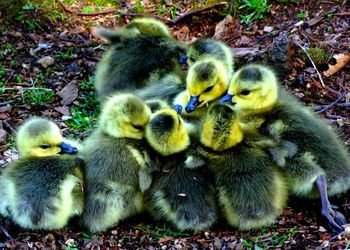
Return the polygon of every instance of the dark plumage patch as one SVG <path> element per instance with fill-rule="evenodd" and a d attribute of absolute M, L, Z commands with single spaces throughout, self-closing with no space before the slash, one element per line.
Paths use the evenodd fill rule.
<path fill-rule="evenodd" d="M 221 59 L 226 60 L 226 56 L 225 52 L 222 47 L 220 43 L 214 40 L 208 39 L 200 39 L 191 45 L 194 49 L 194 50 L 198 51 L 199 54 L 204 55 L 202 54 L 207 54 L 212 55 L 218 58 L 223 58 Z"/>
<path fill-rule="evenodd" d="M 151 128 L 153 132 L 158 133 L 162 133 L 172 131 L 175 125 L 175 121 L 173 116 L 165 114 L 162 115 L 159 115 L 153 118 L 150 123 L 151 123 Z"/>
<path fill-rule="evenodd" d="M 39 121 L 35 123 L 35 126 L 33 125 L 28 126 L 27 129 L 29 135 L 33 137 L 39 136 L 40 134 L 44 133 L 50 129 L 50 125 L 47 121 L 43 119 L 44 120 L 39 120 Z"/>
<path fill-rule="evenodd" d="M 213 63 L 209 62 L 205 63 L 201 63 L 196 66 L 195 69 L 199 81 L 206 81 L 210 79 L 211 79 L 215 72 L 215 66 Z"/>
<path fill-rule="evenodd" d="M 249 67 L 242 69 L 242 70 L 239 75 L 239 79 L 249 81 L 253 81 L 253 82 L 257 81 L 261 81 L 262 79 L 262 75 L 259 69 L 254 67 Z"/>
<path fill-rule="evenodd" d="M 152 113 L 161 109 L 161 104 L 158 102 L 151 102 L 147 103 L 147 105 L 151 110 Z"/>

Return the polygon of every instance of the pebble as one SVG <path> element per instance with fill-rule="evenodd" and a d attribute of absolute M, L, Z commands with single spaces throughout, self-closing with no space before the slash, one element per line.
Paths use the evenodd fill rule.
<path fill-rule="evenodd" d="M 53 57 L 49 56 L 46 56 L 42 58 L 37 61 L 37 63 L 41 64 L 44 68 L 46 68 L 51 65 L 54 64 L 55 60 Z"/>

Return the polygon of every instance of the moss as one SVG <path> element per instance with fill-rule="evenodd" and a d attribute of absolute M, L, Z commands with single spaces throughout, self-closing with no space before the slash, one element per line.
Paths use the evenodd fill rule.
<path fill-rule="evenodd" d="M 307 51 L 313 61 L 317 67 L 318 67 L 326 65 L 328 60 L 330 56 L 325 50 L 325 49 L 318 47 L 314 48 L 308 48 Z M 307 63 L 309 65 L 311 65 L 311 63 L 307 56 L 306 55 L 301 49 L 298 53 L 303 61 Z"/>

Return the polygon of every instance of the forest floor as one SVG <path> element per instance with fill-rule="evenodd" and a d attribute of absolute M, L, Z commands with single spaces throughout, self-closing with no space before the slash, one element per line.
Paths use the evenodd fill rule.
<path fill-rule="evenodd" d="M 65 1 L 66 10 L 57 2 L 50 1 L 50 7 L 28 3 L 17 12 L 13 20 L 6 20 L 6 10 L 0 10 L 0 30 L 1 34 L 0 47 L 0 166 L 18 158 L 14 143 L 14 130 L 30 116 L 36 115 L 48 117 L 56 121 L 67 137 L 84 139 L 94 127 L 99 110 L 93 86 L 95 67 L 106 47 L 106 43 L 93 36 L 92 28 L 101 25 L 112 27 L 124 25 L 131 18 L 123 14 L 111 14 L 95 15 L 91 13 L 110 9 L 114 6 L 103 6 L 98 9 L 84 5 L 89 1 Z M 350 91 L 350 65 L 345 62 L 350 60 L 350 7 L 347 1 L 301 1 L 297 2 L 277 3 L 270 4 L 270 13 L 264 15 L 263 20 L 241 23 L 239 14 L 233 20 L 225 19 L 227 23 L 224 29 L 216 25 L 225 18 L 225 6 L 219 5 L 175 21 L 167 23 L 177 39 L 187 43 L 204 36 L 209 37 L 213 36 L 226 42 L 233 48 L 253 48 L 266 49 L 280 36 L 287 34 L 289 39 L 303 46 L 321 49 L 309 53 L 321 74 L 321 78 L 303 51 L 294 52 L 290 60 L 290 72 L 280 80 L 307 105 L 313 106 L 316 111 L 321 109 L 321 115 L 341 133 L 347 146 L 350 146 L 350 117 L 349 113 Z M 136 249 L 269 249 L 319 249 L 323 248 L 340 249 L 350 248 L 350 236 L 346 234 L 335 237 L 324 227 L 324 223 L 320 217 L 320 204 L 318 200 L 302 200 L 291 197 L 287 207 L 274 225 L 245 232 L 231 228 L 224 222 L 217 223 L 212 229 L 201 233 L 179 232 L 170 225 L 160 222 L 155 222 L 145 216 L 140 216 L 114 227 L 103 233 L 91 235 L 86 232 L 73 221 L 68 227 L 62 230 L 49 232 L 36 232 L 20 229 L 4 218 L 0 218 L 0 222 L 10 236 L 0 230 L 0 248 L 35 249 L 48 248 L 52 249 L 111 248 Z M 140 5 L 140 1 L 120 1 L 125 9 L 145 15 L 156 15 L 172 19 L 199 7 L 180 1 L 160 7 L 147 1 Z M 340 207 L 340 210 L 350 222 L 350 192 L 339 197 L 332 197 L 331 201 Z M 330 72 L 330 76 L 325 77 L 324 71 Z"/>

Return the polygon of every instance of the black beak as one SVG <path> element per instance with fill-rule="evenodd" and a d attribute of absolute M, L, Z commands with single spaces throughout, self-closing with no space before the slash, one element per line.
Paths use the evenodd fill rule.
<path fill-rule="evenodd" d="M 183 107 L 181 105 L 177 104 L 172 108 L 180 115 L 181 115 Z"/>
<path fill-rule="evenodd" d="M 60 145 L 59 143 L 59 148 L 60 146 L 61 150 L 60 154 L 65 154 L 63 153 L 70 154 L 74 154 L 78 152 L 78 149 L 67 143 L 63 142 Z"/>
<path fill-rule="evenodd" d="M 226 95 L 221 98 L 218 102 L 220 104 L 229 104 L 233 105 L 232 104 L 234 105 L 235 103 L 232 102 L 232 97 L 234 96 L 227 93 Z"/>
<path fill-rule="evenodd" d="M 193 112 L 200 103 L 199 98 L 199 96 L 191 96 L 191 97 L 186 107 L 185 108 L 186 112 L 189 113 Z"/>
<path fill-rule="evenodd" d="M 180 53 L 179 56 L 178 62 L 181 64 L 187 64 L 187 60 L 188 58 L 186 54 L 182 53 Z"/>

